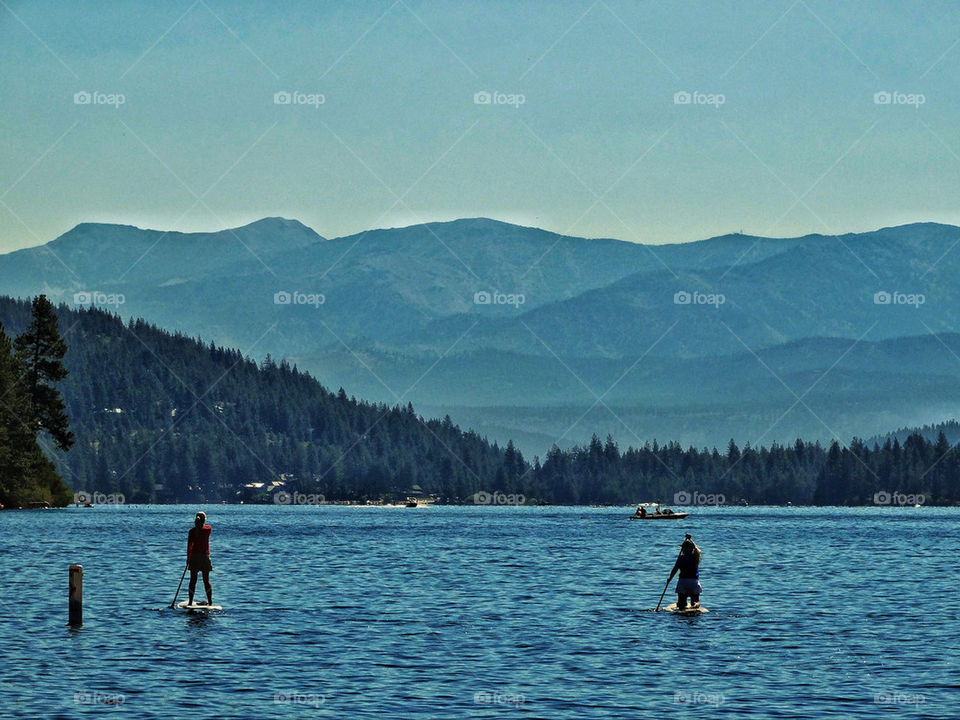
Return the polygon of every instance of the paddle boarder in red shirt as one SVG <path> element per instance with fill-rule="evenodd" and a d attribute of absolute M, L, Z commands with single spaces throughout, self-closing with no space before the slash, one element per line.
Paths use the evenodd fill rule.
<path fill-rule="evenodd" d="M 209 544 L 212 527 L 206 524 L 206 517 L 203 511 L 196 513 L 195 520 L 195 526 L 188 532 L 187 551 L 187 566 L 190 571 L 189 596 L 189 604 L 193 605 L 198 573 L 202 573 L 204 588 L 206 593 L 208 605 L 212 605 L 212 588 L 209 576 L 212 569 Z"/>

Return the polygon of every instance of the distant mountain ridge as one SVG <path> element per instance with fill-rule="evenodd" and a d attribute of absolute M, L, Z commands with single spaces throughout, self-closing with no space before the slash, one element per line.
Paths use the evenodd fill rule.
<path fill-rule="evenodd" d="M 125 226 L 82 224 L 45 246 L 0 255 L 0 293 L 23 297 L 45 291 L 54 302 L 87 302 L 90 290 L 124 298 L 113 310 L 256 354 L 292 358 L 324 383 L 379 402 L 413 401 L 430 414 L 442 410 L 504 442 L 522 427 L 526 452 L 544 452 L 552 440 L 583 442 L 602 426 L 627 444 L 655 436 L 720 446 L 731 436 L 758 435 L 777 420 L 774 439 L 863 435 L 947 418 L 960 372 L 954 318 L 960 317 L 960 227 L 924 222 L 855 234 L 777 239 L 734 234 L 684 244 L 649 246 L 608 239 L 577 238 L 482 218 L 374 230 L 329 240 L 294 220 L 268 218 L 242 227 L 213 233 L 168 233 Z M 618 408 L 616 420 L 603 407 Z"/>
<path fill-rule="evenodd" d="M 278 218 L 266 218 L 239 228 L 209 233 L 183 233 L 171 231 L 145 230 L 133 226 L 83 223 L 44 246 L 17 251 L 3 256 L 3 267 L 0 271 L 6 294 L 29 295 L 37 293 L 38 281 L 53 296 L 95 289 L 92 285 L 114 288 L 142 284 L 161 286 L 175 279 L 195 279 L 215 274 L 237 263 L 244 264 L 295 248 L 300 249 L 325 239 L 297 221 Z"/>

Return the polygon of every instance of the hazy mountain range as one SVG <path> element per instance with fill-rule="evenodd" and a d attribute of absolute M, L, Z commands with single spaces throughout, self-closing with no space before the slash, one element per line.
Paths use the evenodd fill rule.
<path fill-rule="evenodd" d="M 898 427 L 954 418 L 960 397 L 960 339 L 953 322 L 960 314 L 960 227 L 919 223 L 859 234 L 775 239 L 733 234 L 687 244 L 650 246 L 609 239 L 583 239 L 481 218 L 369 232 L 327 240 L 295 220 L 268 218 L 237 229 L 201 234 L 168 233 L 118 225 L 82 224 L 46 245 L 0 255 L 0 293 L 22 297 L 40 292 L 71 305 L 92 303 L 259 356 L 288 357 L 325 384 L 371 400 L 412 402 L 424 416 L 449 412 L 454 420 L 502 441 L 512 437 L 528 454 L 587 440 L 594 431 L 633 445 L 655 438 L 699 445 L 816 438 L 871 436 Z"/>

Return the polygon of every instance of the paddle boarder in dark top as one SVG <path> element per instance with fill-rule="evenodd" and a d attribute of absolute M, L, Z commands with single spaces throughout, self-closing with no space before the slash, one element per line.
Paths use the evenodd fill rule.
<path fill-rule="evenodd" d="M 681 546 L 681 550 L 667 584 L 679 571 L 679 577 L 676 589 L 677 597 L 677 610 L 684 610 L 687 606 L 687 600 L 689 596 L 692 608 L 699 608 L 699 600 L 702 590 L 699 580 L 699 565 L 702 552 L 692 540 L 691 536 L 687 534 L 685 539 Z"/>
<path fill-rule="evenodd" d="M 187 553 L 187 565 L 190 571 L 189 596 L 189 604 L 193 604 L 198 575 L 202 573 L 204 588 L 206 593 L 208 605 L 212 605 L 212 587 L 209 577 L 212 567 L 209 544 L 212 527 L 206 524 L 206 517 L 203 511 L 196 513 L 195 520 L 195 526 L 188 532 Z"/>

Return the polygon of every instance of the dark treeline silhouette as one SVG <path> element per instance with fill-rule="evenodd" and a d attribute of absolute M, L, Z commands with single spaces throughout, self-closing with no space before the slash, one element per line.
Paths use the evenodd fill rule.
<path fill-rule="evenodd" d="M 657 500 L 677 505 L 718 503 L 852 505 L 877 504 L 954 504 L 960 501 L 960 446 L 951 446 L 942 433 L 934 443 L 915 432 L 902 444 L 896 439 L 870 447 L 856 439 L 846 448 L 833 441 L 826 449 L 817 442 L 806 443 L 798 439 L 793 445 L 752 448 L 748 443 L 741 450 L 732 439 L 726 451 L 686 448 L 675 442 L 660 446 L 655 442 L 638 449 L 629 448 L 623 453 L 609 437 L 604 444 L 595 436 L 589 445 L 562 452 L 554 446 L 542 464 L 536 463 L 518 490 L 559 503 L 626 503 Z"/>
<path fill-rule="evenodd" d="M 917 433 L 870 446 L 856 440 L 847 447 L 802 442 L 757 448 L 730 443 L 726 450 L 685 448 L 674 442 L 621 450 L 611 438 L 568 450 L 553 449 L 530 464 L 510 442 L 504 449 L 454 425 L 449 419 L 425 420 L 409 405 L 390 407 L 356 400 L 341 390 L 335 394 L 294 366 L 268 358 L 259 364 L 235 351 L 157 329 L 142 320 L 125 323 L 115 315 L 96 309 L 61 308 L 56 309 L 68 348 L 63 362 L 70 371 L 61 386 L 76 445 L 67 453 L 48 444 L 55 465 L 74 491 L 123 494 L 126 502 L 270 502 L 273 482 L 284 482 L 283 489 L 333 500 L 399 499 L 418 489 L 449 502 L 464 502 L 480 491 L 558 504 L 625 504 L 653 500 L 675 505 L 717 502 L 763 504 L 953 504 L 960 499 L 960 447 L 953 447 L 942 434 L 934 442 Z M 26 302 L 0 298 L 0 321 L 12 332 L 24 331 L 31 323 L 31 305 Z M 50 424 L 65 444 L 73 441 L 52 410 Z"/>
<path fill-rule="evenodd" d="M 869 445 L 877 444 L 882 445 L 888 440 L 898 439 L 902 445 L 910 436 L 918 433 L 931 442 L 936 442 L 942 433 L 951 444 L 960 443 L 960 423 L 956 419 L 934 424 L 926 424 L 921 427 L 905 427 L 889 433 L 871 438 L 865 442 Z"/>

